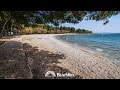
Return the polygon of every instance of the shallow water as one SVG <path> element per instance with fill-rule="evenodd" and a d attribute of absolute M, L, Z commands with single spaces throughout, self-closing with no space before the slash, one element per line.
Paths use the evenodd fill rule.
<path fill-rule="evenodd" d="M 89 48 L 95 51 L 96 52 L 101 53 L 103 55 L 108 57 L 113 60 L 117 60 L 119 63 L 120 59 L 120 33 L 110 33 L 108 34 L 78 34 L 68 35 L 64 35 L 56 36 L 57 39 L 67 42 L 71 43 L 78 46 L 84 46 Z"/>

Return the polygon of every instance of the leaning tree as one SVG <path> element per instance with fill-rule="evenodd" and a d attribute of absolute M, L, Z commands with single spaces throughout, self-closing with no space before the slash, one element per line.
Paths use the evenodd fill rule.
<path fill-rule="evenodd" d="M 59 24 L 67 22 L 68 23 L 74 23 L 74 24 L 78 23 L 83 20 L 94 20 L 98 21 L 102 20 L 105 22 L 102 24 L 107 24 L 109 22 L 109 18 L 112 16 L 116 15 L 120 13 L 119 11 L 0 11 L 0 32 L 2 37 L 3 35 L 3 33 L 7 26 L 12 32 L 13 25 L 14 27 L 20 25 L 22 25 L 23 24 L 28 26 L 36 23 L 37 24 L 50 24 L 50 23 L 56 26 L 60 25 Z"/>

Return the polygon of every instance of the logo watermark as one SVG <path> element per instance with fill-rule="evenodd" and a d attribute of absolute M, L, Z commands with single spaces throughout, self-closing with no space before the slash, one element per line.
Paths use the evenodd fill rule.
<path fill-rule="evenodd" d="M 61 73 L 56 73 L 53 71 L 48 71 L 47 73 L 46 71 L 45 77 L 75 77 L 75 75 L 70 73 L 63 73 L 65 74 Z"/>
<path fill-rule="evenodd" d="M 54 71 L 48 71 L 45 75 L 45 77 L 56 77 L 56 75 Z"/>

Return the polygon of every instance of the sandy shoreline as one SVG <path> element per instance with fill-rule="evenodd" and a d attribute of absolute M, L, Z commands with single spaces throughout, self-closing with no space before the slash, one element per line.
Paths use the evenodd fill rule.
<path fill-rule="evenodd" d="M 67 59 L 62 60 L 58 60 L 62 63 L 58 64 L 60 66 L 68 69 L 72 72 L 76 74 L 81 76 L 83 78 L 99 78 L 97 79 L 104 78 L 120 78 L 120 67 L 111 62 L 110 60 L 105 57 L 100 56 L 93 53 L 91 53 L 86 50 L 82 49 L 82 50 L 69 45 L 69 44 L 66 43 L 61 41 L 54 38 L 54 36 L 57 36 L 55 35 L 29 35 L 28 37 L 24 36 L 23 42 L 27 42 L 33 46 L 35 47 L 35 46 L 39 47 L 39 50 L 45 50 L 55 53 L 61 53 L 65 54 L 66 58 Z"/>
<path fill-rule="evenodd" d="M 57 69 L 49 68 L 50 65 L 50 67 L 55 65 L 56 66 L 60 68 L 63 68 L 70 71 L 72 73 L 79 76 L 83 79 L 120 79 L 120 66 L 119 66 L 115 64 L 107 58 L 94 53 L 94 52 L 87 50 L 86 49 L 81 47 L 79 48 L 59 40 L 55 39 L 56 34 L 43 34 L 39 35 L 24 35 L 17 38 L 13 38 L 12 41 L 15 41 L 23 43 L 23 44 L 26 43 L 32 46 L 33 47 L 37 47 L 39 51 L 43 50 L 45 51 L 49 51 L 51 53 L 60 54 L 64 54 L 65 58 L 59 58 L 58 61 L 60 63 L 49 63 L 48 68 L 44 70 L 46 71 L 44 72 L 50 71 L 48 70 L 54 71 L 54 69 L 55 69 L 57 73 Z M 32 57 L 32 58 L 34 62 L 34 57 Z M 63 73 L 68 73 L 67 71 Z"/>

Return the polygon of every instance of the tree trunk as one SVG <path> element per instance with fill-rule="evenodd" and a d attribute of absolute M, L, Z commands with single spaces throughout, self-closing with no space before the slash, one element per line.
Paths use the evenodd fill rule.
<path fill-rule="evenodd" d="M 7 23 L 11 18 L 8 18 L 5 22 L 2 28 L 1 35 L 1 39 L 3 36 L 3 32 L 5 28 L 5 26 Z"/>
<path fill-rule="evenodd" d="M 12 35 L 12 31 L 13 21 L 11 21 L 11 28 L 10 35 Z"/>

